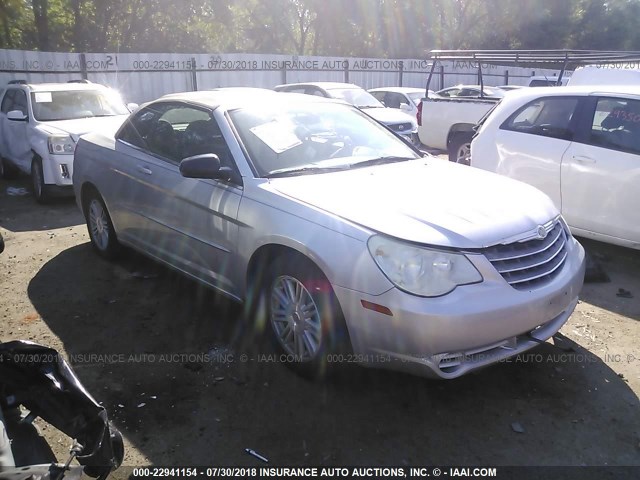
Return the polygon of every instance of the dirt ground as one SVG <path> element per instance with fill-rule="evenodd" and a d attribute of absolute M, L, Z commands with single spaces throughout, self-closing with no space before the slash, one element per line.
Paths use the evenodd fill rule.
<path fill-rule="evenodd" d="M 101 259 L 91 249 L 83 218 L 72 199 L 62 199 L 47 206 L 37 206 L 31 196 L 9 196 L 8 187 L 28 187 L 28 179 L 9 182 L 0 180 L 0 229 L 7 246 L 0 258 L 0 340 L 27 339 L 56 348 L 66 356 L 89 391 L 104 405 L 126 441 L 125 465 L 263 465 L 244 451 L 250 447 L 278 465 L 640 465 L 640 252 L 584 240 L 583 244 L 610 277 L 610 283 L 586 283 L 577 310 L 561 331 L 561 341 L 541 345 L 528 354 L 453 381 L 436 381 L 390 372 L 346 365 L 335 377 L 319 383 L 297 377 L 285 365 L 269 361 L 267 344 L 247 338 L 238 326 L 242 307 L 132 253 L 113 264 Z M 66 458 L 70 440 L 48 426 L 43 431 L 60 459 Z M 633 298 L 617 297 L 620 288 L 630 292 Z"/>

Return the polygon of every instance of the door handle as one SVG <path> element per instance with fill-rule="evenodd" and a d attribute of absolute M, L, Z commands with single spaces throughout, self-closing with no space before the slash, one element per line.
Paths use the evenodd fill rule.
<path fill-rule="evenodd" d="M 137 171 L 146 175 L 152 175 L 152 170 L 147 167 L 143 165 L 138 165 L 137 167 Z"/>
<path fill-rule="evenodd" d="M 586 156 L 580 155 L 574 155 L 572 158 L 577 161 L 583 163 L 595 163 L 596 161 L 594 158 Z"/>

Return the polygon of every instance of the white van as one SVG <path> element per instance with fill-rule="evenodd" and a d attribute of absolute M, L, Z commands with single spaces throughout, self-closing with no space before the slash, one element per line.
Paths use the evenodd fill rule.
<path fill-rule="evenodd" d="M 589 65 L 577 68 L 570 78 L 569 85 L 573 86 L 590 85 L 640 85 L 640 62 L 634 62 L 632 63 L 617 63 L 593 65 Z"/>

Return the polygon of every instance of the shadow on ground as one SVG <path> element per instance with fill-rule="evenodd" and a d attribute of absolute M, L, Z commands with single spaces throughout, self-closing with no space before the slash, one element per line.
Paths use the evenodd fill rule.
<path fill-rule="evenodd" d="M 579 238 L 580 242 L 584 247 L 590 260 L 588 264 L 595 273 L 594 277 L 595 282 L 586 282 L 580 296 L 581 299 L 591 304 L 636 320 L 640 320 L 640 274 L 640 251 L 587 239 Z"/>
<path fill-rule="evenodd" d="M 0 227 L 12 232 L 40 231 L 68 227 L 84 223 L 84 219 L 72 196 L 53 198 L 47 205 L 38 205 L 32 195 L 29 177 L 21 177 L 15 180 L 6 180 L 0 179 Z M 25 202 L 25 197 L 29 198 L 30 202 Z"/>
<path fill-rule="evenodd" d="M 344 365 L 338 374 L 323 382 L 311 382 L 298 377 L 283 365 L 259 356 L 271 352 L 264 340 L 245 337 L 240 326 L 241 307 L 133 254 L 114 264 L 99 259 L 86 243 L 64 251 L 43 266 L 28 285 L 29 298 L 52 332 L 61 339 L 76 371 L 90 392 L 107 407 L 112 419 L 131 445 L 124 464 L 135 464 L 141 457 L 159 465 L 264 465 L 243 450 L 250 447 L 269 459 L 271 465 L 474 465 L 640 465 L 638 451 L 639 400 L 625 382 L 594 355 L 565 338 L 555 346 L 547 343 L 516 359 L 450 382 L 429 381 L 408 375 Z"/>

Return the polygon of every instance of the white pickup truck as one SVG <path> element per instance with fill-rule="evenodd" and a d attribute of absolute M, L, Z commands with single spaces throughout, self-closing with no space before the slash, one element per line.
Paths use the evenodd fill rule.
<path fill-rule="evenodd" d="M 468 162 L 470 151 L 470 145 L 474 132 L 473 128 L 498 102 L 499 98 L 488 97 L 468 98 L 449 98 L 443 97 L 441 98 L 423 98 L 418 107 L 418 135 L 421 143 L 432 148 L 448 151 L 450 161 L 461 163 Z"/>

